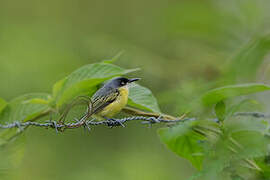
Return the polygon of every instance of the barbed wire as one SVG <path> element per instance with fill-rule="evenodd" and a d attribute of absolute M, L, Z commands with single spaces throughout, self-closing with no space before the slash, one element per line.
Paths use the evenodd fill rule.
<path fill-rule="evenodd" d="M 181 118 L 173 120 L 171 120 L 163 119 L 162 116 L 156 117 L 135 116 L 127 117 L 119 119 L 109 119 L 101 121 L 96 121 L 95 119 L 87 120 L 88 117 L 86 113 L 86 115 L 79 119 L 75 119 L 76 122 L 67 123 L 61 122 L 51 121 L 51 120 L 43 122 L 36 122 L 32 121 L 22 122 L 15 122 L 3 124 L 0 124 L 0 128 L 4 129 L 17 128 L 21 131 L 22 131 L 28 127 L 33 126 L 37 127 L 52 128 L 56 130 L 56 132 L 63 131 L 67 129 L 73 129 L 81 127 L 87 128 L 90 131 L 93 126 L 104 125 L 111 127 L 115 127 L 120 126 L 125 127 L 126 122 L 135 121 L 140 121 L 144 124 L 148 124 L 150 125 L 159 123 L 174 124 L 180 122 L 182 122 L 196 120 L 196 118 Z M 257 118 L 270 118 L 270 115 L 258 112 L 239 112 L 234 114 L 234 116 L 251 116 Z"/>
<path fill-rule="evenodd" d="M 235 116 L 251 116 L 257 118 L 270 118 L 270 114 L 266 114 L 259 112 L 238 112 L 233 115 Z"/>
<path fill-rule="evenodd" d="M 110 127 L 114 127 L 119 126 L 125 127 L 125 123 L 129 122 L 130 121 L 142 121 L 143 124 L 150 124 L 148 125 L 159 123 L 167 123 L 174 124 L 172 123 L 182 122 L 190 120 L 195 120 L 195 118 L 187 118 L 171 120 L 162 119 L 162 116 L 158 117 L 159 118 L 153 117 L 135 116 L 122 118 L 120 119 L 109 119 L 101 121 L 95 121 L 95 119 L 89 120 L 85 120 L 86 116 L 85 114 L 80 120 L 76 120 L 76 122 L 70 123 L 65 123 L 53 121 L 47 121 L 43 123 L 41 122 L 35 122 L 31 121 L 25 122 L 16 122 L 8 123 L 4 125 L 0 123 L 0 128 L 4 129 L 17 128 L 22 131 L 23 130 L 28 127 L 32 126 L 48 128 L 54 128 L 57 132 L 59 131 L 63 131 L 66 129 L 72 129 L 81 127 L 85 127 L 86 128 L 90 131 L 92 126 L 105 125 Z"/>

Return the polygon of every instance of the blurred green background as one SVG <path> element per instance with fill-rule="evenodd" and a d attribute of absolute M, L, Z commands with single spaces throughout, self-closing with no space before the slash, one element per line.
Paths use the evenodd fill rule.
<path fill-rule="evenodd" d="M 270 1 L 264 0 L 141 0 L 134 1 L 130 0 L 49 0 L 45 1 L 37 0 L 0 0 L 0 96 L 8 100 L 25 93 L 36 92 L 50 92 L 53 84 L 81 66 L 87 64 L 111 58 L 121 51 L 126 51 L 116 63 L 125 68 L 141 67 L 141 71 L 133 76 L 143 77 L 141 84 L 151 89 L 159 101 L 163 112 L 181 116 L 182 108 L 194 98 L 195 94 L 226 74 L 226 67 L 230 66 L 232 57 L 251 41 L 268 33 L 270 25 Z M 151 180 L 163 179 L 172 180 L 187 179 L 195 170 L 187 161 L 180 158 L 167 149 L 160 141 L 156 133 L 156 127 L 147 128 L 138 123 L 130 123 L 127 128 L 117 128 L 111 129 L 104 127 L 95 128 L 90 134 L 82 129 L 68 131 L 62 134 L 57 134 L 52 130 L 32 128 L 25 133 L 27 139 L 24 150 L 25 154 L 21 163 L 15 163 L 14 168 L 2 171 L 8 179 L 46 180 L 51 179 L 86 179 L 101 180 L 105 179 L 130 180 L 140 179 Z M 262 67 L 253 82 L 267 82 L 268 66 L 267 55 Z"/>

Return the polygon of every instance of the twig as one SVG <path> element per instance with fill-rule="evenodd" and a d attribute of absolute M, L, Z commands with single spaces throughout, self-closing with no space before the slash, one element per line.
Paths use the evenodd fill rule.
<path fill-rule="evenodd" d="M 165 114 L 155 113 L 150 112 L 146 112 L 133 108 L 129 107 L 125 107 L 122 111 L 128 114 L 140 116 L 154 117 L 157 118 L 160 116 L 161 116 L 165 119 L 168 120 L 183 119 L 181 118 L 173 117 L 173 116 Z"/>

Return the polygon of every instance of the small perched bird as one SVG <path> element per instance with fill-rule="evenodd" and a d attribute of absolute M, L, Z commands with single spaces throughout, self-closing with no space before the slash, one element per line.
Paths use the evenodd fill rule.
<path fill-rule="evenodd" d="M 126 105 L 128 101 L 128 96 L 129 92 L 128 85 L 131 83 L 139 80 L 139 78 L 128 79 L 123 77 L 116 77 L 118 78 L 114 78 L 109 81 L 94 94 L 91 99 L 92 103 L 92 113 L 91 113 L 95 118 L 100 119 L 104 118 L 102 119 L 113 120 L 109 118 L 111 118 L 122 110 Z"/>

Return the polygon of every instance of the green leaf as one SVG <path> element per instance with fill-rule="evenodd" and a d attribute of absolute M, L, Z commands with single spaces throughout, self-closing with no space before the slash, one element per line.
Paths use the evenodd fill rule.
<path fill-rule="evenodd" d="M 239 153 L 237 158 L 241 159 L 246 158 L 255 158 L 264 156 L 268 154 L 268 149 L 267 147 L 270 142 L 264 135 L 263 133 L 256 131 L 239 131 L 232 133 L 231 136 L 234 140 L 238 142 L 239 146 L 234 148 L 237 149 Z"/>
<path fill-rule="evenodd" d="M 199 134 L 192 130 L 192 127 L 198 124 L 198 122 L 196 121 L 186 121 L 176 126 L 169 128 L 163 128 L 158 131 L 159 134 L 162 142 L 166 144 L 168 148 L 180 156 L 190 161 L 194 167 L 195 166 L 198 170 L 202 168 L 202 163 L 204 156 L 204 149 L 202 144 L 201 141 L 205 140 L 205 137 L 200 134 Z"/>
<path fill-rule="evenodd" d="M 269 53 L 270 49 L 270 36 L 268 35 L 266 36 L 260 37 L 249 42 L 247 45 L 240 49 L 240 51 L 233 56 L 231 60 L 232 62 L 228 68 L 228 70 L 225 75 L 225 76 L 229 78 L 230 82 L 233 83 L 237 81 L 235 80 L 239 80 L 242 82 L 245 80 L 253 80 L 256 76 L 257 71 L 262 63 L 264 59 L 265 56 Z"/>
<path fill-rule="evenodd" d="M 255 118 L 243 118 L 236 117 L 228 119 L 224 122 L 223 130 L 221 134 L 217 136 L 217 139 L 213 140 L 207 139 L 208 144 L 206 144 L 205 149 L 205 154 L 203 164 L 203 169 L 198 173 L 194 175 L 191 179 L 223 179 L 224 175 L 235 171 L 238 167 L 242 167 L 246 163 L 246 159 L 251 159 L 267 155 L 267 145 L 269 144 L 269 140 L 263 134 L 267 132 L 267 127 L 264 120 L 259 120 Z M 203 124 L 198 123 L 198 128 Z"/>
<path fill-rule="evenodd" d="M 0 122 L 2 125 L 5 121 L 5 123 L 9 123 L 17 121 L 20 122 L 31 120 L 39 116 L 50 108 L 48 104 L 48 100 L 50 95 L 45 93 L 33 93 L 31 94 L 27 94 L 14 99 L 9 103 L 7 105 L 0 115 Z M 14 129 L 0 129 L 0 146 L 6 144 L 20 133 L 17 128 L 12 128 Z"/>
<path fill-rule="evenodd" d="M 227 134 L 229 138 L 234 139 L 230 143 L 234 149 L 238 152 L 236 157 L 235 155 L 236 160 L 237 159 L 252 158 L 263 156 L 267 154 L 267 147 L 269 143 L 269 141 L 265 135 L 268 132 L 266 123 L 269 123 L 264 120 L 259 119 L 251 117 L 235 117 L 225 121 L 224 125 L 224 129 Z M 236 142 L 237 143 L 232 143 L 232 142 Z"/>
<path fill-rule="evenodd" d="M 223 121 L 225 119 L 226 107 L 224 101 L 221 101 L 217 103 L 215 107 L 215 111 L 216 115 L 220 121 Z"/>
<path fill-rule="evenodd" d="M 234 85 L 226 86 L 208 91 L 207 93 L 203 95 L 201 99 L 203 104 L 206 106 L 210 106 L 215 104 L 219 102 L 220 101 L 230 98 L 238 96 L 246 95 L 259 92 L 270 90 L 270 86 L 263 84 L 259 84 L 253 83 L 255 84 L 246 84 Z"/>
<path fill-rule="evenodd" d="M 0 122 L 4 122 L 25 121 L 32 119 L 38 116 L 43 112 L 49 109 L 49 105 L 45 103 L 48 99 L 50 95 L 45 93 L 33 93 L 31 94 L 27 94 L 14 99 L 9 103 L 7 105 L 0 117 Z"/>
<path fill-rule="evenodd" d="M 128 105 L 130 105 L 130 106 L 144 110 L 155 112 L 160 112 L 160 110 L 156 99 L 153 95 L 151 91 L 149 89 L 136 84 L 135 84 L 129 88 L 130 91 Z"/>
<path fill-rule="evenodd" d="M 4 99 L 0 98 L 0 114 L 5 107 L 6 107 L 7 103 Z"/>
<path fill-rule="evenodd" d="M 71 88 L 66 88 L 62 93 L 59 99 L 56 104 L 56 107 L 59 108 L 65 104 L 66 104 L 71 100 L 78 96 L 82 95 L 86 95 L 90 97 L 91 97 L 98 88 L 98 84 L 99 85 L 107 79 L 88 79 L 90 80 L 86 80 L 79 82 L 77 82 L 76 85 L 69 87 Z"/>
<path fill-rule="evenodd" d="M 42 104 L 47 105 L 49 103 L 48 99 L 34 98 L 32 99 L 31 99 L 25 102 L 28 102 L 26 103 L 37 104 Z"/>
<path fill-rule="evenodd" d="M 66 103 L 75 97 L 81 95 L 91 95 L 97 90 L 97 86 L 104 81 L 116 76 L 121 76 L 128 73 L 133 72 L 139 70 L 137 69 L 132 69 L 126 70 L 112 64 L 104 63 L 95 63 L 97 64 L 92 64 L 86 65 L 80 68 L 69 75 L 69 76 L 62 80 L 57 82 L 54 86 L 53 91 L 55 104 L 59 107 Z"/>

